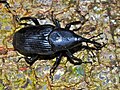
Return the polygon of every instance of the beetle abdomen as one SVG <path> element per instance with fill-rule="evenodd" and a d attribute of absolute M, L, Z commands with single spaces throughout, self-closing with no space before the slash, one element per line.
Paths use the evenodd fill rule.
<path fill-rule="evenodd" d="M 51 54 L 53 53 L 51 49 L 51 46 L 48 40 L 48 36 L 51 31 L 53 30 L 53 26 L 49 26 L 45 27 L 44 25 L 40 27 L 39 25 L 39 27 L 35 26 L 27 27 L 23 28 L 14 34 L 13 40 L 13 44 L 14 48 L 20 52 L 20 53 L 24 55 L 29 54 L 39 54 L 46 55 Z"/>

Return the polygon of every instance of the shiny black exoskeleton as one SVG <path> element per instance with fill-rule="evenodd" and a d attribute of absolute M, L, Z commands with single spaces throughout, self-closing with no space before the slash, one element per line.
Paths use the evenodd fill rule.
<path fill-rule="evenodd" d="M 83 49 L 94 50 L 99 50 L 104 46 L 99 43 L 94 41 L 93 41 L 89 39 L 84 38 L 74 33 L 73 31 L 69 30 L 71 26 L 71 25 L 75 25 L 81 23 L 83 24 L 84 23 L 80 21 L 72 22 L 68 24 L 67 24 L 65 28 L 61 28 L 59 22 L 55 19 L 52 18 L 53 21 L 55 25 L 46 24 L 44 25 L 40 25 L 37 19 L 32 17 L 24 17 L 19 20 L 31 20 L 36 24 L 34 25 L 30 25 L 26 23 L 19 23 L 27 26 L 21 29 L 15 33 L 13 39 L 13 43 L 14 49 L 18 51 L 20 53 L 25 56 L 26 57 L 24 57 L 27 63 L 31 65 L 39 58 L 41 59 L 45 59 L 45 58 L 49 59 L 52 57 L 56 57 L 56 61 L 50 71 L 50 76 L 52 72 L 53 74 L 55 70 L 60 63 L 61 59 L 63 55 L 67 57 L 69 62 L 75 65 L 79 65 L 83 63 L 91 63 L 89 62 L 84 62 L 80 59 L 76 57 L 73 56 L 73 53 L 79 50 L 85 48 Z M 87 45 L 82 45 L 82 42 L 90 43 L 94 45 L 94 47 L 90 47 Z M 76 28 L 75 30 L 77 30 Z"/>
<path fill-rule="evenodd" d="M 74 56 L 73 57 L 73 53 L 82 49 L 95 50 L 99 50 L 105 45 L 102 45 L 99 43 L 93 40 L 89 39 L 87 39 L 78 35 L 73 32 L 74 30 L 78 30 L 82 27 L 77 28 L 79 29 L 74 29 L 72 32 L 70 29 L 71 25 L 82 24 L 86 23 L 81 21 L 72 22 L 66 25 L 65 28 L 61 28 L 58 20 L 54 19 L 52 15 L 52 20 L 54 24 L 54 25 L 47 24 L 43 25 L 40 25 L 37 19 L 32 17 L 24 17 L 19 20 L 31 20 L 33 21 L 35 25 L 33 25 L 25 23 L 20 23 L 18 24 L 25 25 L 27 26 L 23 28 L 16 32 L 15 33 L 13 37 L 13 43 L 14 49 L 23 55 L 26 61 L 29 65 L 32 65 L 36 60 L 41 59 L 50 59 L 56 57 L 56 61 L 50 71 L 50 76 L 52 72 L 53 74 L 55 70 L 60 63 L 62 56 L 66 56 L 68 58 L 67 60 L 71 63 L 75 65 L 79 65 L 83 63 L 92 63 L 90 62 L 84 62 L 80 59 Z M 0 3 L 6 3 L 6 7 L 8 8 L 10 7 L 8 3 L 5 1 L 1 1 Z M 93 45 L 93 47 L 89 47 L 88 43 L 94 44 Z M 87 44 L 85 45 L 81 44 L 84 42 Z"/>

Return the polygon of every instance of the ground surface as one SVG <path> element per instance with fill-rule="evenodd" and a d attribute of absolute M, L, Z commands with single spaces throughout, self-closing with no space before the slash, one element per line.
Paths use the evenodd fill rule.
<path fill-rule="evenodd" d="M 120 1 L 118 0 L 27 0 L 23 2 L 23 0 L 8 0 L 11 8 L 7 9 L 4 4 L 0 4 L 0 90 L 81 90 L 79 89 L 86 90 L 120 90 Z M 103 37 L 97 42 L 101 43 L 103 42 L 108 44 L 99 51 L 93 51 L 95 58 L 90 56 L 94 55 L 88 50 L 83 50 L 74 54 L 76 57 L 81 58 L 84 62 L 89 60 L 93 62 L 93 65 L 88 64 L 84 64 L 75 66 L 71 64 L 67 61 L 64 56 L 61 63 L 54 74 L 53 84 L 50 80 L 49 75 L 49 71 L 55 61 L 55 59 L 47 61 L 42 60 L 42 61 L 38 60 L 32 67 L 28 67 L 29 65 L 22 59 L 19 63 L 15 63 L 21 55 L 14 51 L 13 50 L 12 41 L 12 37 L 16 30 L 17 31 L 24 26 L 19 26 L 17 21 L 15 20 L 16 16 L 20 18 L 26 16 L 30 16 L 38 18 L 44 17 L 47 19 L 41 21 L 40 20 L 41 24 L 52 23 L 50 19 L 50 13 L 54 10 L 54 17 L 58 19 L 61 23 L 62 28 L 69 22 L 81 20 L 81 15 L 86 15 L 85 18 L 89 20 L 84 24 L 80 30 L 75 32 L 76 33 L 86 38 L 89 38 L 98 34 L 103 33 L 100 37 Z M 73 26 L 74 29 L 79 26 Z M 31 23 L 33 22 L 28 22 Z"/>

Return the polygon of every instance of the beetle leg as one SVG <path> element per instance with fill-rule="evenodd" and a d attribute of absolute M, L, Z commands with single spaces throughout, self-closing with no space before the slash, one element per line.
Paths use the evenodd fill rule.
<path fill-rule="evenodd" d="M 34 62 L 38 59 L 38 55 L 33 55 L 35 56 L 29 56 L 31 57 L 26 56 L 25 59 L 26 62 L 31 66 L 32 66 Z"/>
<path fill-rule="evenodd" d="M 57 28 L 60 28 L 60 24 L 58 20 L 54 18 L 53 14 L 53 10 L 52 13 L 51 18 L 53 22 Z"/>
<path fill-rule="evenodd" d="M 80 47 L 88 50 L 100 50 L 100 48 L 96 48 L 83 45 L 83 46 Z"/>
<path fill-rule="evenodd" d="M 91 52 L 90 57 L 93 57 L 94 59 L 95 56 L 93 52 L 91 49 L 90 52 Z M 86 47 L 90 47 L 88 46 L 88 43 L 86 43 L 87 45 Z M 96 61 L 93 59 L 94 62 Z M 84 48 L 84 47 L 83 47 Z M 92 55 L 91 55 L 92 54 Z"/>
<path fill-rule="evenodd" d="M 104 33 L 99 33 L 99 34 L 88 39 L 92 39 L 97 37 L 101 35 L 102 34 Z"/>
<path fill-rule="evenodd" d="M 76 22 L 72 22 L 66 25 L 65 28 L 67 30 L 69 30 L 72 24 L 73 25 L 80 24 L 82 22 L 80 21 L 74 21 Z M 82 27 L 80 26 L 76 31 L 80 29 Z"/>
<path fill-rule="evenodd" d="M 30 26 L 32 25 L 27 23 L 23 23 L 19 22 L 23 20 L 21 20 L 17 17 L 15 17 L 16 20 L 19 25 L 23 25 L 28 26 L 26 25 Z"/>
<path fill-rule="evenodd" d="M 81 29 L 82 25 L 84 25 L 86 21 L 89 21 L 87 20 L 82 21 L 84 22 L 80 21 L 77 21 L 69 23 L 64 27 L 66 28 L 64 29 L 69 30 L 72 24 L 73 25 L 81 24 L 81 26 L 79 28 L 75 29 L 72 30 L 75 31 L 79 31 L 77 30 Z"/>
<path fill-rule="evenodd" d="M 32 17 L 24 17 L 20 18 L 20 21 L 25 20 L 32 20 L 33 21 L 35 25 L 40 25 L 40 24 L 37 19 L 38 18 Z"/>
<path fill-rule="evenodd" d="M 69 59 L 67 60 L 71 61 L 69 62 L 75 65 L 81 65 L 83 63 L 91 63 L 92 65 L 92 62 L 85 62 L 87 61 L 84 62 L 80 59 L 72 55 L 72 54 L 68 49 L 66 53 Z M 78 62 L 76 62 L 72 61 L 74 60 Z"/>
<path fill-rule="evenodd" d="M 91 49 L 90 51 L 92 55 L 92 57 L 95 57 L 95 55 Z"/>
<path fill-rule="evenodd" d="M 53 74 L 56 68 L 57 68 L 60 63 L 62 57 L 62 53 L 60 53 L 60 55 L 56 57 L 56 61 L 50 70 L 50 77 L 52 81 L 53 79 L 52 72 Z"/>
<path fill-rule="evenodd" d="M 58 20 L 56 19 L 54 19 L 52 20 L 56 27 L 59 28 L 60 26 L 60 24 Z"/>

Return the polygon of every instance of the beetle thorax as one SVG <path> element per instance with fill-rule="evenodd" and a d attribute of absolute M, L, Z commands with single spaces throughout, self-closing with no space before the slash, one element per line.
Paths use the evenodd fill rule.
<path fill-rule="evenodd" d="M 51 32 L 50 36 L 49 34 L 49 39 L 50 43 L 53 47 L 53 48 L 55 51 L 66 50 L 66 47 L 68 49 L 74 47 L 78 42 L 79 44 L 78 39 L 78 35 L 77 35 L 74 33 L 70 31 L 66 30 L 59 30 Z"/>

